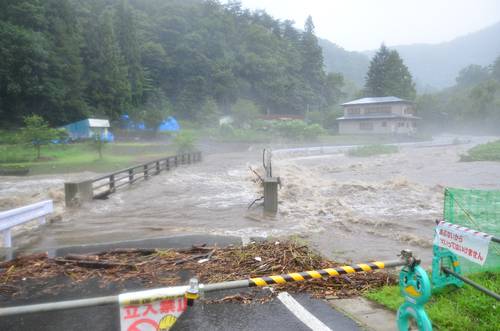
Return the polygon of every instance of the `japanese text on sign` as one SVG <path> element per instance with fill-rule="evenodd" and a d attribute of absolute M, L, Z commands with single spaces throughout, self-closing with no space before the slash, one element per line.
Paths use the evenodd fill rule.
<path fill-rule="evenodd" d="M 187 309 L 187 302 L 184 293 L 185 287 L 175 287 L 164 289 L 122 294 L 119 298 L 120 306 L 120 321 L 121 331 L 167 331 L 173 326 L 179 317 Z"/>
<path fill-rule="evenodd" d="M 486 260 L 488 252 L 488 247 L 491 240 L 491 236 L 487 234 L 464 227 L 459 226 L 446 222 L 440 222 L 436 228 L 436 233 L 434 243 L 436 245 L 447 249 L 458 255 L 478 264 L 483 265 Z"/>

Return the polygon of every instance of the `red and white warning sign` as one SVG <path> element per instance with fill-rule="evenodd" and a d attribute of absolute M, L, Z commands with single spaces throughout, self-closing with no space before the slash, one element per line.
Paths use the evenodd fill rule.
<path fill-rule="evenodd" d="M 447 249 L 458 255 L 478 264 L 483 265 L 485 262 L 487 257 L 489 244 L 491 240 L 492 236 L 485 233 L 473 230 L 466 227 L 459 226 L 442 220 L 436 227 L 436 233 L 434 243 L 436 245 Z"/>
<path fill-rule="evenodd" d="M 120 319 L 121 331 L 167 331 L 174 325 L 179 317 L 187 309 L 187 302 L 185 297 L 185 293 L 188 287 L 186 286 L 173 287 L 121 294 L 119 297 L 120 311 Z"/>

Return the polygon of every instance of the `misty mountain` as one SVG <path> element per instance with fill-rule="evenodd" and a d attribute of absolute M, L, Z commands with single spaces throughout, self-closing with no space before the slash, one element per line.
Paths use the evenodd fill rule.
<path fill-rule="evenodd" d="M 439 88 L 448 87 L 455 84 L 455 80 L 460 70 L 465 67 L 471 64 L 476 64 L 484 66 L 492 64 L 496 57 L 500 55 L 500 22 L 476 32 L 439 44 L 418 44 L 389 47 L 398 51 L 413 75 L 418 85 Z"/>
<path fill-rule="evenodd" d="M 319 38 L 318 42 L 323 50 L 324 64 L 328 72 L 337 72 L 342 73 L 344 77 L 354 82 L 359 86 L 363 86 L 366 73 L 368 69 L 370 58 L 365 54 L 353 51 L 348 51 L 328 40 Z"/>
<path fill-rule="evenodd" d="M 492 64 L 496 57 L 500 55 L 500 22 L 479 31 L 445 42 L 437 44 L 420 44 L 389 46 L 389 48 L 397 50 L 412 74 L 419 90 L 428 90 L 445 88 L 454 85 L 459 71 L 470 64 L 476 64 L 484 66 Z M 364 78 L 370 59 L 376 50 L 361 52 L 350 52 L 326 40 L 320 40 L 320 44 L 323 48 L 324 59 L 327 70 L 343 73 L 346 78 L 354 81 L 361 86 L 364 82 Z"/>

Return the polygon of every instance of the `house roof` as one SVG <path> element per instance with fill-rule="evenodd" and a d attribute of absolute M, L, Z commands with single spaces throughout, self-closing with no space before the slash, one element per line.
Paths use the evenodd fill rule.
<path fill-rule="evenodd" d="M 411 103 L 413 102 L 407 100 L 392 96 L 388 96 L 386 97 L 371 97 L 363 98 L 344 103 L 341 105 L 344 106 L 357 105 L 372 104 L 393 103 Z"/>
<path fill-rule="evenodd" d="M 378 114 L 375 114 L 371 115 L 351 115 L 347 117 L 343 116 L 336 119 L 339 121 L 352 120 L 361 120 L 380 119 L 411 119 L 418 120 L 421 118 L 412 115 L 408 115 L 388 114 L 384 114 L 376 115 Z"/>
<path fill-rule="evenodd" d="M 89 127 L 103 127 L 107 128 L 110 127 L 110 124 L 108 120 L 106 119 L 96 119 L 90 118 L 88 119 Z"/>

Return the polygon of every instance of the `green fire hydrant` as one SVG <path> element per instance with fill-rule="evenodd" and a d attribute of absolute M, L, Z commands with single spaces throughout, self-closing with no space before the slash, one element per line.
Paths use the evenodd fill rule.
<path fill-rule="evenodd" d="M 400 331 L 408 331 L 410 327 L 410 318 L 414 319 L 420 331 L 432 331 L 432 324 L 424 308 L 425 303 L 431 298 L 431 284 L 426 271 L 419 265 L 421 261 L 414 259 L 410 252 L 402 252 L 403 257 L 407 259 L 408 264 L 404 266 L 400 273 L 399 279 L 400 291 L 406 301 L 399 307 L 397 315 L 397 323 Z M 405 253 L 410 255 L 405 257 Z"/>

